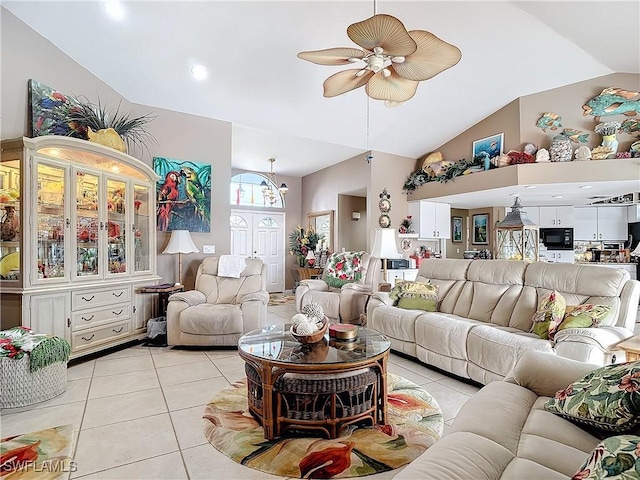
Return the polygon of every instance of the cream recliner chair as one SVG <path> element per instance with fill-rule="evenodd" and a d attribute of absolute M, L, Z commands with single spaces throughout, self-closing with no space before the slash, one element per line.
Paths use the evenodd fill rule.
<path fill-rule="evenodd" d="M 245 333 L 265 326 L 269 295 L 266 289 L 266 265 L 259 259 L 247 258 L 245 268 L 238 278 L 218 276 L 218 265 L 219 257 L 210 257 L 204 259 L 197 271 L 195 289 L 190 291 L 177 293 L 170 296 L 167 308 L 167 345 L 228 346 L 237 345 L 238 339 Z"/>
<path fill-rule="evenodd" d="M 302 308 L 309 303 L 316 302 L 322 307 L 329 321 L 343 323 L 359 323 L 360 315 L 366 312 L 366 306 L 369 295 L 379 283 L 381 274 L 381 262 L 379 258 L 371 256 L 369 253 L 365 253 L 362 258 L 363 271 L 360 280 L 354 283 L 348 283 L 339 288 L 330 287 L 326 282 L 327 274 L 327 267 L 325 267 L 321 279 L 302 280 L 295 290 L 297 312 L 301 312 Z"/>

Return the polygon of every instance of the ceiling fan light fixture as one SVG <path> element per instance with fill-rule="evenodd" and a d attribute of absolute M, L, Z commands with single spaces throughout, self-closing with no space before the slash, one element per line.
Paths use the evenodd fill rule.
<path fill-rule="evenodd" d="M 365 68 L 356 72 L 349 70 L 332 75 L 323 84 L 325 97 L 333 97 L 366 85 L 366 92 L 371 98 L 387 102 L 400 103 L 407 101 L 415 95 L 418 82 L 426 80 L 457 64 L 463 56 L 458 48 L 440 39 L 432 33 L 420 30 L 407 31 L 401 21 L 389 15 L 378 14 L 361 22 L 354 23 L 347 28 L 347 34 L 352 41 L 365 51 L 344 47 L 298 53 L 299 58 L 321 65 L 340 65 L 352 63 L 362 59 L 366 64 Z"/>

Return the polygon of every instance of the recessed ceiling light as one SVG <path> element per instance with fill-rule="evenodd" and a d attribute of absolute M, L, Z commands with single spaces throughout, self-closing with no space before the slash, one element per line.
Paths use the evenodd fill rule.
<path fill-rule="evenodd" d="M 564 197 L 561 195 L 555 195 L 551 197 L 555 199 L 560 199 Z"/>
<path fill-rule="evenodd" d="M 535 185 L 527 185 L 523 187 L 526 189 L 533 189 L 538 187 Z"/>
<path fill-rule="evenodd" d="M 583 189 L 589 189 L 593 187 L 590 185 L 583 185 L 578 188 Z"/>
<path fill-rule="evenodd" d="M 204 80 L 208 75 L 207 69 L 203 65 L 197 64 L 196 64 L 191 67 L 190 71 L 192 76 L 197 80 Z"/>
<path fill-rule="evenodd" d="M 104 4 L 105 10 L 110 17 L 114 20 L 119 21 L 124 19 L 126 13 L 124 7 L 120 1 L 116 0 L 106 0 Z"/>
<path fill-rule="evenodd" d="M 511 193 L 510 196 L 514 197 L 518 197 L 521 195 L 517 193 Z"/>

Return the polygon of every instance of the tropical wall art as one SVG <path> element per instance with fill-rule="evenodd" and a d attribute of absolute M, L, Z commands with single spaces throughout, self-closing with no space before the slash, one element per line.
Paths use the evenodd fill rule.
<path fill-rule="evenodd" d="M 156 187 L 157 209 L 157 231 L 187 230 L 191 232 L 210 232 L 211 186 L 211 165 L 192 161 L 184 161 L 161 157 L 153 157 L 153 169 L 160 178 Z"/>
<path fill-rule="evenodd" d="M 79 138 L 87 138 L 84 135 L 68 122 L 67 114 L 71 106 L 71 102 L 68 96 L 40 82 L 33 80 L 28 80 L 29 109 L 29 136 L 34 137 L 49 135 L 56 135 L 71 136 Z"/>

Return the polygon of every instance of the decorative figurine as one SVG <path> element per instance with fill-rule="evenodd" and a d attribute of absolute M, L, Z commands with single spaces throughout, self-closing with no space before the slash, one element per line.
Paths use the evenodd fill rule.
<path fill-rule="evenodd" d="M 551 162 L 560 162 L 571 161 L 573 152 L 571 143 L 570 139 L 562 135 L 558 135 L 553 138 L 549 151 Z"/>
<path fill-rule="evenodd" d="M 575 152 L 575 161 L 590 161 L 592 157 L 592 155 L 591 151 L 588 146 L 584 145 L 578 147 Z"/>
<path fill-rule="evenodd" d="M 550 161 L 550 157 L 548 149 L 542 148 L 537 151 L 536 156 L 536 163 L 541 163 L 548 162 Z"/>

